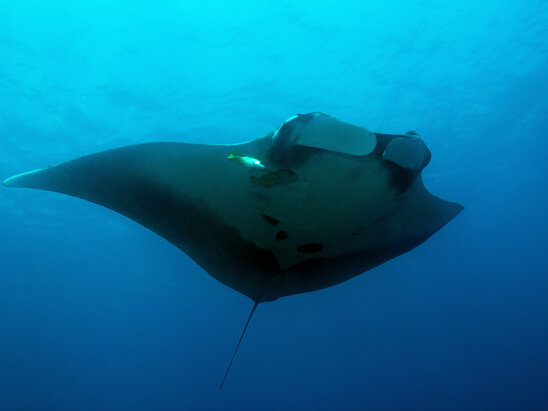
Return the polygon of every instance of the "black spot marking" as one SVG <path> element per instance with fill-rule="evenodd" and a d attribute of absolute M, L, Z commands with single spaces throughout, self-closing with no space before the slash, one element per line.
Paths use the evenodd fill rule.
<path fill-rule="evenodd" d="M 313 253 L 322 251 L 324 246 L 323 244 L 315 243 L 309 243 L 311 244 L 306 244 L 302 245 L 297 248 L 298 252 L 303 253 Z"/>
<path fill-rule="evenodd" d="M 262 214 L 260 214 L 265 220 L 267 222 L 271 225 L 274 226 L 278 225 L 280 222 L 280 221 L 272 217 Z"/>
<path fill-rule="evenodd" d="M 288 234 L 284 231 L 283 230 L 279 232 L 278 232 L 275 237 L 277 241 L 281 241 L 286 239 L 288 238 Z"/>

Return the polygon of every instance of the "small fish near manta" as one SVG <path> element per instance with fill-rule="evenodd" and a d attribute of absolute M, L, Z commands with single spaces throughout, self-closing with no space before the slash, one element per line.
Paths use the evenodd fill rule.
<path fill-rule="evenodd" d="M 310 113 L 291 117 L 275 130 L 261 138 L 232 146 L 178 143 L 153 143 L 129 146 L 89 155 L 60 164 L 17 175 L 4 181 L 5 186 L 49 190 L 88 200 L 111 209 L 143 225 L 166 239 L 184 252 L 215 279 L 254 300 L 254 304 L 222 383 L 222 387 L 248 324 L 259 302 L 273 301 L 281 297 L 322 289 L 343 282 L 418 246 L 462 211 L 461 205 L 443 200 L 429 193 L 423 185 L 421 171 L 430 161 L 431 153 L 415 131 L 400 135 L 375 133 L 321 113 Z"/>

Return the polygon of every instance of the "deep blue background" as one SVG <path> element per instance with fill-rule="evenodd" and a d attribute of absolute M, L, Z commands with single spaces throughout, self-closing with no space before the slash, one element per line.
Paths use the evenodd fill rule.
<path fill-rule="evenodd" d="M 0 188 L 0 409 L 252 409 L 548 409 L 548 266 L 546 262 L 548 219 L 548 9 L 545 1 L 285 1 L 61 1 L 24 0 L 0 3 L 0 178 L 101 150 L 145 141 L 238 142 L 259 137 L 296 112 L 321 111 L 380 132 L 419 131 L 434 155 L 424 174 L 425 185 L 438 196 L 465 204 L 465 211 L 421 247 L 344 284 L 318 292 L 286 298 L 259 306 L 223 391 L 217 389 L 252 302 L 212 279 L 179 250 L 128 219 L 89 203 L 51 193 Z"/>

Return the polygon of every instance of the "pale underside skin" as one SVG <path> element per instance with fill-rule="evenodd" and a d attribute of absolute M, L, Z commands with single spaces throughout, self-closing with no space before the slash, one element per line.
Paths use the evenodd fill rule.
<path fill-rule="evenodd" d="M 274 160 L 271 151 L 276 141 L 269 136 L 243 144 L 221 146 L 178 143 L 158 143 L 130 146 L 82 157 L 59 165 L 12 177 L 4 182 L 5 186 L 34 188 L 59 192 L 91 201 L 121 213 L 162 236 L 186 253 L 213 277 L 257 302 L 271 301 L 280 297 L 320 289 L 342 282 L 419 245 L 459 213 L 463 206 L 444 201 L 430 194 L 424 187 L 418 172 L 403 189 L 395 178 L 401 174 L 400 167 L 382 159 L 382 153 L 377 150 L 361 156 L 313 147 L 291 147 L 293 160 L 286 162 Z M 250 183 L 250 176 L 264 176 L 265 171 L 244 167 L 226 158 L 234 148 L 239 154 L 259 159 L 269 170 L 290 169 L 299 177 L 294 181 L 267 186 Z"/>

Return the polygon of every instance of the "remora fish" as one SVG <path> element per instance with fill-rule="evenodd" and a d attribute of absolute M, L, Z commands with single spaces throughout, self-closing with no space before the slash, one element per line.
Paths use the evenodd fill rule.
<path fill-rule="evenodd" d="M 260 184 L 266 186 L 271 186 L 275 185 L 288 183 L 293 181 L 297 179 L 297 175 L 290 170 L 286 169 L 282 169 L 277 171 L 268 173 L 261 176 L 250 176 L 250 183 Z"/>

